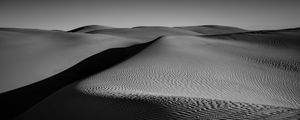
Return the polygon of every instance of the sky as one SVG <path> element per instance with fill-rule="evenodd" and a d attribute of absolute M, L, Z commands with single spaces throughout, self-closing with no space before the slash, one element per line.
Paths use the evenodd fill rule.
<path fill-rule="evenodd" d="M 300 27 L 300 0 L 0 0 L 0 27 L 29 28 L 33 28 L 54 30 L 68 30 L 87 25 L 102 25 L 116 27 L 152 26 L 183 26 L 206 25 L 222 25 L 239 27 L 247 29 L 280 29 L 294 27 Z"/>

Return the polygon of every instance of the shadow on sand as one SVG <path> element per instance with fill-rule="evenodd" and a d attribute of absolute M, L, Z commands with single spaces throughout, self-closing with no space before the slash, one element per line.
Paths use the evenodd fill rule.
<path fill-rule="evenodd" d="M 96 73 L 98 73 L 123 61 L 133 56 L 141 51 L 154 42 L 159 38 L 154 40 L 146 43 L 134 45 L 129 47 L 119 48 L 112 48 L 99 53 L 88 58 L 60 73 L 48 78 L 32 84 L 0 94 L 0 104 L 2 113 L 1 114 L 1 119 L 10 119 L 14 118 L 20 114 L 24 112 L 45 98 L 59 89 L 73 82 L 83 79 Z"/>

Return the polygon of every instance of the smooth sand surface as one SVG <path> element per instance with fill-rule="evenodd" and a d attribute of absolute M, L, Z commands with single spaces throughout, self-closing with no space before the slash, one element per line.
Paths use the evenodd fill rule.
<path fill-rule="evenodd" d="M 66 69 L 76 64 L 84 59 L 102 51 L 111 48 L 132 45 L 130 44 L 138 43 L 138 41 L 131 39 L 122 38 L 114 36 L 106 35 L 88 35 L 77 33 L 72 34 L 64 32 L 47 31 L 30 29 L 6 29 L 2 28 L 0 31 L 0 57 L 1 55 L 0 64 L 0 77 L 1 81 L 0 86 L 0 93 L 24 86 L 38 81 L 44 79 L 61 72 Z"/>
<path fill-rule="evenodd" d="M 196 32 L 203 34 L 210 35 L 219 34 L 234 33 L 245 32 L 249 30 L 247 30 L 235 27 L 226 26 L 216 25 L 203 25 L 201 26 L 190 26 L 180 27 L 176 27 L 179 28 L 184 29 Z"/>
<path fill-rule="evenodd" d="M 96 55 L 89 57 L 93 62 L 86 60 L 76 66 L 79 73 L 87 70 L 88 63 L 96 63 L 101 66 L 101 60 L 118 59 L 114 56 L 123 56 L 130 53 L 134 55 L 120 63 L 112 66 L 105 70 L 76 81 L 60 89 L 31 107 L 25 112 L 15 117 L 19 119 L 37 120 L 68 119 L 80 120 L 85 119 L 93 120 L 100 119 L 156 119 L 160 120 L 171 119 L 185 120 L 198 119 L 267 119 L 271 120 L 282 119 L 300 119 L 300 80 L 299 68 L 300 58 L 298 41 L 299 33 L 298 29 L 292 30 L 267 31 L 228 33 L 210 35 L 196 33 L 178 28 L 158 27 L 137 27 L 135 28 L 118 28 L 98 30 L 82 33 L 85 36 L 101 36 L 118 38 L 113 46 L 101 45 L 101 50 L 109 47 L 118 49 L 109 49 L 110 52 L 101 51 Z M 74 78 L 65 76 L 60 81 Z M 80 34 L 75 32 L 66 34 Z M 119 40 L 122 37 L 126 42 Z M 133 42 L 127 44 L 127 40 Z M 91 65 L 88 68 L 94 69 Z"/>
<path fill-rule="evenodd" d="M 287 48 L 300 50 L 300 40 L 299 42 L 300 35 L 300 28 L 295 28 L 293 29 L 273 30 L 269 30 L 253 31 L 243 32 L 224 34 L 205 35 L 206 37 L 213 38 L 217 38 L 224 40 L 228 40 L 241 41 L 251 43 L 253 43 L 259 46 L 259 45 L 263 45 L 264 47 L 269 46 L 279 48 Z M 294 56 L 297 57 L 299 56 Z"/>
<path fill-rule="evenodd" d="M 110 29 L 114 28 L 112 27 L 107 26 L 95 25 L 87 25 L 89 26 L 85 26 L 68 31 L 70 32 L 85 33 L 97 30 Z"/>
<path fill-rule="evenodd" d="M 121 28 L 109 29 L 97 30 L 88 32 L 88 33 L 93 34 L 106 34 L 118 36 L 133 38 L 139 39 L 143 41 L 148 41 L 156 39 L 158 37 L 165 35 L 202 35 L 202 34 L 195 32 L 183 29 L 167 27 L 157 27 L 159 26 L 154 27 L 144 26 L 140 26 L 142 27 L 126 28 Z"/>

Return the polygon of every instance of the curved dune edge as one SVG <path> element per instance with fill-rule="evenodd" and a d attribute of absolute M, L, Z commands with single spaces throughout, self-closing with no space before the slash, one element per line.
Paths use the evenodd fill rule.
<path fill-rule="evenodd" d="M 296 108 L 300 108 L 299 89 L 300 82 L 298 81 L 300 77 L 297 71 L 293 71 L 272 66 L 268 64 L 262 65 L 259 63 L 247 60 L 246 58 L 257 57 L 261 59 L 274 57 L 282 63 L 287 64 L 284 60 L 298 55 L 296 53 L 288 54 L 290 51 L 278 53 L 276 49 L 270 48 L 265 48 L 254 46 L 250 44 L 225 41 L 215 41 L 203 38 L 188 36 L 167 36 L 159 40 L 135 56 L 119 65 L 105 71 L 101 73 L 90 77 L 80 83 L 82 90 L 89 89 L 99 89 L 99 91 L 118 91 L 129 92 L 141 91 L 147 93 L 158 93 L 166 95 L 193 97 L 216 99 L 240 102 L 278 106 Z M 269 52 L 265 53 L 259 51 L 272 51 L 273 53 Z M 278 62 L 274 62 L 276 65 Z"/>
<path fill-rule="evenodd" d="M 73 32 L 84 33 L 97 30 L 109 29 L 113 29 L 113 27 L 100 25 L 87 25 L 89 26 L 85 26 L 74 29 L 72 30 L 67 31 L 69 32 Z"/>
<path fill-rule="evenodd" d="M 243 32 L 247 32 L 248 30 L 243 29 L 235 27 L 226 26 L 218 25 L 203 25 L 199 26 L 187 26 L 177 27 L 175 28 L 179 28 L 192 31 L 207 35 L 223 34 L 234 33 Z"/>
<path fill-rule="evenodd" d="M 95 35 L 91 35 L 80 33 L 57 32 L 53 31 L 32 29 L 6 28 L 0 28 L 0 74 L 0 93 L 2 93 L 24 86 L 37 82 L 59 73 L 76 64 L 86 58 L 96 54 L 107 49 L 111 48 L 124 47 L 132 45 L 142 43 L 138 40 L 132 39 L 127 39 L 123 37 L 120 37 L 108 35 L 103 35 L 99 34 Z"/>
<path fill-rule="evenodd" d="M 78 120 L 87 118 L 91 120 L 102 119 L 205 119 L 268 119 L 272 120 L 281 119 L 296 119 L 300 118 L 299 102 L 297 92 L 297 73 L 286 71 L 265 66 L 260 71 L 253 63 L 243 60 L 239 54 L 247 55 L 243 47 L 252 50 L 269 50 L 269 48 L 260 48 L 250 44 L 219 41 L 212 41 L 208 39 L 189 36 L 169 36 L 162 37 L 145 49 L 129 59 L 107 70 L 83 80 L 67 86 L 56 92 L 39 103 L 18 117 L 20 119 L 28 119 L 32 120 L 45 119 L 71 119 Z M 237 53 L 230 51 L 233 46 L 239 46 L 241 47 Z M 228 76 L 232 79 L 219 80 L 219 78 Z M 242 90 L 243 94 L 233 90 L 234 89 Z M 227 71 L 238 74 L 230 75 Z M 213 75 L 211 71 L 218 71 Z M 206 64 L 212 62 L 216 64 Z M 254 66 L 249 68 L 249 64 Z M 232 63 L 227 61 L 235 61 Z M 285 81 L 281 81 L 284 77 Z"/>
<path fill-rule="evenodd" d="M 274 30 L 270 30 L 250 31 L 243 32 L 229 33 L 220 34 L 204 35 L 200 36 L 202 37 L 213 38 L 217 39 L 228 40 L 240 41 L 244 42 L 253 43 L 259 45 L 269 46 L 274 47 L 285 48 L 289 48 L 300 49 L 300 40 L 299 42 L 300 34 L 300 28 L 292 28 L 290 29 Z"/>
<path fill-rule="evenodd" d="M 290 52 L 286 51 L 279 54 L 273 54 L 255 53 L 258 51 L 279 51 L 272 48 L 263 48 L 251 44 L 226 41 L 214 41 L 211 39 L 205 39 L 201 37 L 185 36 L 169 36 L 156 39 L 154 43 L 138 54 L 134 53 L 135 56 L 125 61 L 122 56 L 118 56 L 125 52 L 125 56 L 129 53 L 137 50 L 129 50 L 116 48 L 113 56 L 111 51 L 106 54 L 111 57 L 104 56 L 100 57 L 95 56 L 88 58 L 93 60 L 80 65 L 83 68 L 79 68 L 69 74 L 65 74 L 54 81 L 41 85 L 37 85 L 39 89 L 31 89 L 34 93 L 27 94 L 21 98 L 20 93 L 14 103 L 2 109 L 9 108 L 29 96 L 36 96 L 37 94 L 45 94 L 43 98 L 30 105 L 30 109 L 17 118 L 22 119 L 100 119 L 198 119 L 287 119 L 295 119 L 299 118 L 299 102 L 297 89 L 299 82 L 295 82 L 298 77 L 297 50 L 290 54 L 283 54 Z M 235 89 L 246 88 L 241 90 L 246 94 L 249 93 L 250 100 L 260 103 L 261 96 L 265 95 L 270 98 L 266 101 L 261 101 L 268 103 L 270 99 L 273 105 L 257 104 L 246 102 L 238 102 L 239 98 L 234 101 L 221 99 L 216 99 L 231 94 L 230 88 L 226 85 L 233 85 Z M 92 75 L 90 71 L 97 73 L 102 70 L 103 66 L 112 67 L 99 59 L 108 58 L 105 61 L 115 60 L 115 54 L 119 57 L 122 63 L 98 74 Z M 212 78 L 202 84 L 195 83 L 193 74 L 202 79 Z M 56 85 L 62 81 L 73 81 L 63 85 L 59 91 Z M 241 84 L 236 84 L 230 80 L 237 80 L 237 78 L 243 78 Z M 229 75 L 226 71 L 233 72 L 238 69 L 237 74 Z M 223 88 L 211 89 L 221 84 L 225 86 Z M 213 93 L 211 97 L 206 97 L 201 95 Z M 233 78 L 221 80 L 215 78 L 225 78 L 228 76 Z M 199 86 L 208 88 L 201 92 Z M 263 84 L 256 81 L 250 81 L 256 79 L 261 80 Z M 181 79 L 177 80 L 168 80 L 176 77 Z M 186 80 L 194 84 L 185 84 Z M 246 75 L 245 79 L 238 75 Z M 274 87 L 273 84 L 284 85 Z M 224 90 L 226 94 L 218 94 Z M 190 78 L 191 82 L 183 78 Z M 72 83 L 76 80 L 83 80 L 78 82 Z M 251 74 L 243 74 L 248 71 Z M 50 87 L 52 92 L 48 94 Z M 295 58 L 296 64 L 292 62 Z M 251 98 L 254 94 L 258 96 Z M 248 98 L 241 98 L 242 101 Z M 244 67 L 249 69 L 239 69 Z M 213 71 L 215 76 L 211 76 Z M 138 78 L 148 78 L 143 80 Z M 206 85 L 212 81 L 214 83 Z M 212 97 L 214 95 L 218 96 L 216 98 Z M 187 70 L 189 72 L 180 72 Z M 250 76 L 253 74 L 259 76 Z M 191 90 L 187 87 L 193 87 Z M 154 84 L 150 82 L 158 82 Z M 238 95 L 242 93 L 234 93 Z M 90 72 L 85 73 L 86 70 Z M 286 81 L 279 81 L 282 79 Z M 275 98 L 273 102 L 272 97 Z"/>
<path fill-rule="evenodd" d="M 78 80 L 80 80 L 92 75 L 100 72 L 121 62 L 136 54 L 146 47 L 154 42 L 156 40 L 140 44 L 133 45 L 128 47 L 114 48 L 108 49 L 101 52 L 97 54 L 87 58 L 75 65 L 62 72 L 50 77 L 35 83 L 0 94 L 0 103 L 1 109 L 5 109 L 4 115 L 0 117 L 4 119 L 9 119 L 13 118 L 22 113 L 44 99 L 45 98 L 61 88 L 65 87 L 65 86 Z M 10 108 L 13 106 L 18 106 L 13 109 Z"/>
<path fill-rule="evenodd" d="M 115 36 L 119 36 L 129 38 L 133 38 L 138 39 L 142 41 L 147 41 L 155 39 L 158 37 L 162 36 L 175 35 L 191 35 L 189 36 L 202 35 L 199 33 L 183 29 L 178 28 L 164 27 L 137 27 L 135 28 L 118 28 L 110 29 L 96 30 L 88 32 L 86 33 L 93 34 L 106 34 Z"/>

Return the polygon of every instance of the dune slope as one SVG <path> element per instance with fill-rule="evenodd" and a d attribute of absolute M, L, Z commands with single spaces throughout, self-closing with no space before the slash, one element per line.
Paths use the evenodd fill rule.
<path fill-rule="evenodd" d="M 113 36 L 96 34 L 98 35 L 88 35 L 77 33 L 58 32 L 52 31 L 29 29 L 23 29 L 1 28 L 0 31 L 0 73 L 1 73 L 0 77 L 1 81 L 0 86 L 0 93 L 15 89 L 38 81 L 59 73 L 68 68 L 76 64 L 86 58 L 93 55 L 110 48 L 132 45 L 133 44 L 139 43 L 139 41 Z"/>
<path fill-rule="evenodd" d="M 74 32 L 85 33 L 97 30 L 109 29 L 113 29 L 113 27 L 104 26 L 96 25 L 87 25 L 89 26 L 85 26 L 68 31 L 70 32 Z"/>
<path fill-rule="evenodd" d="M 228 40 L 240 41 L 252 43 L 259 45 L 262 45 L 276 47 L 281 47 L 288 48 L 299 49 L 300 43 L 299 39 L 300 37 L 300 28 L 295 28 L 291 29 L 273 30 L 269 30 L 251 31 L 247 32 L 229 33 L 223 34 L 207 35 L 203 35 L 206 37 L 219 39 Z"/>
<path fill-rule="evenodd" d="M 94 86 L 101 90 L 123 92 L 129 91 L 129 93 L 142 92 L 163 95 L 196 97 L 205 98 L 227 100 L 239 102 L 243 102 L 296 108 L 300 107 L 299 91 L 298 87 L 300 84 L 299 80 L 300 76 L 298 71 L 292 71 L 271 66 L 267 64 L 263 65 L 254 61 L 250 61 L 246 58 L 252 59 L 254 57 L 262 59 L 267 58 L 281 60 L 280 63 L 290 64 L 285 62 L 290 60 L 291 57 L 298 56 L 297 52 L 293 53 L 287 51 L 285 52 L 270 48 L 263 48 L 244 43 L 217 41 L 213 41 L 209 39 L 187 36 L 169 36 L 157 42 L 129 60 L 100 74 L 93 76 L 88 80 L 83 81 L 82 84 L 87 85 L 89 89 Z M 274 51 L 274 53 L 264 53 L 260 51 Z M 298 67 L 296 63 L 290 66 Z"/>
<path fill-rule="evenodd" d="M 114 48 L 106 50 L 84 60 L 74 66 L 60 73 L 50 77 L 46 79 L 11 91 L 0 94 L 0 101 L 1 109 L 5 110 L 4 114 L 1 118 L 7 119 L 12 118 L 25 111 L 51 94 L 56 91 L 65 86 L 78 80 L 84 79 L 89 76 L 102 71 L 110 67 L 115 65 L 140 51 L 153 42 L 136 45 L 126 48 Z M 9 109 L 13 106 L 18 106 L 14 109 Z M 22 102 L 19 101 L 22 100 Z"/>
<path fill-rule="evenodd" d="M 242 28 L 232 27 L 227 26 L 215 25 L 203 25 L 201 26 L 193 26 L 177 27 L 178 28 L 179 28 L 192 31 L 207 35 L 223 34 L 230 33 L 234 33 L 245 32 L 249 30 L 240 29 Z"/>
<path fill-rule="evenodd" d="M 121 28 L 109 29 L 97 30 L 88 32 L 86 33 L 95 34 L 107 34 L 112 35 L 125 37 L 130 38 L 134 38 L 139 39 L 145 41 L 150 41 L 157 38 L 158 37 L 166 35 L 202 35 L 199 33 L 187 30 L 176 28 L 167 27 L 163 27 L 159 26 L 160 27 L 143 27 L 125 28 Z"/>
<path fill-rule="evenodd" d="M 298 61 L 299 55 L 297 49 L 288 48 L 282 49 L 277 49 L 274 47 L 262 47 L 258 45 L 246 42 L 210 39 L 202 37 L 179 35 L 181 36 L 171 36 L 161 37 L 155 42 L 141 52 L 127 60 L 115 66 L 100 73 L 69 85 L 58 91 L 45 99 L 20 116 L 19 119 L 83 119 L 87 118 L 92 119 L 195 119 L 296 119 L 300 117 L 299 71 L 295 71 L 274 66 L 262 62 L 257 62 L 256 58 L 263 59 L 275 59 L 281 63 L 296 67 L 298 64 L 290 64 L 290 61 Z M 51 114 L 55 111 L 55 115 Z"/>

